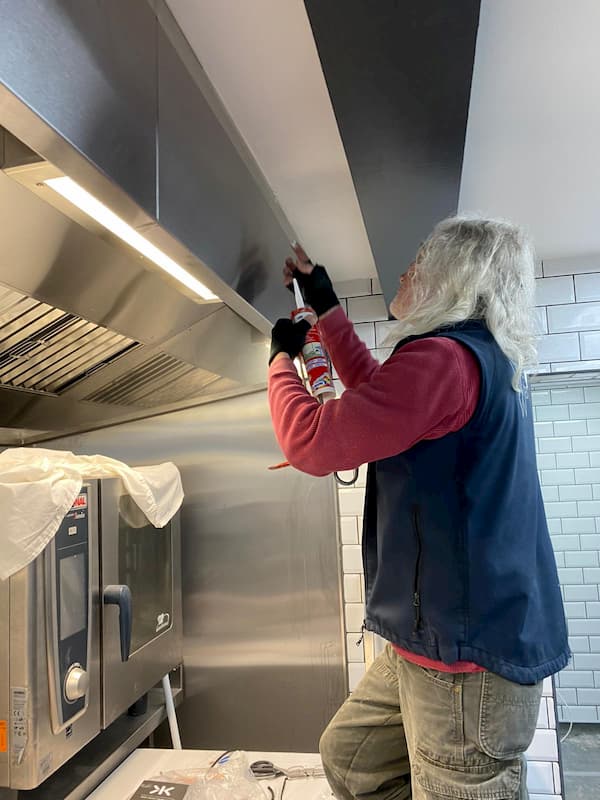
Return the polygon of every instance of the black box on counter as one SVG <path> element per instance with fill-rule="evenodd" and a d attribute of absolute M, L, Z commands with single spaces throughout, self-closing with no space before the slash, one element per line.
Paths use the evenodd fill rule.
<path fill-rule="evenodd" d="M 129 800 L 159 800 L 160 797 L 163 800 L 184 800 L 185 795 L 190 785 L 159 780 L 144 780 Z"/>

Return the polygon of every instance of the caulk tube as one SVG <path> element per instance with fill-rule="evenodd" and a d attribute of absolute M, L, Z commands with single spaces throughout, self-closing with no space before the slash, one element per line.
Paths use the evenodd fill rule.
<path fill-rule="evenodd" d="M 328 356 L 322 343 L 316 313 L 305 305 L 297 282 L 294 278 L 293 282 L 296 301 L 298 308 L 292 312 L 292 318 L 295 323 L 306 319 L 312 326 L 307 333 L 305 343 L 302 350 L 302 358 L 304 362 L 311 394 L 322 403 L 335 397 L 335 393 Z"/>

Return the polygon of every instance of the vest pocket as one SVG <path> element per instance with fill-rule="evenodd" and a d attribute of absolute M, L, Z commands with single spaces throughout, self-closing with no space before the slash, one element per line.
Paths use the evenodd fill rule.
<path fill-rule="evenodd" d="M 421 573 L 422 543 L 420 513 L 419 507 L 416 504 L 413 508 L 413 527 L 416 540 L 416 556 L 414 576 L 413 593 L 414 620 L 413 633 L 417 633 L 421 627 Z"/>

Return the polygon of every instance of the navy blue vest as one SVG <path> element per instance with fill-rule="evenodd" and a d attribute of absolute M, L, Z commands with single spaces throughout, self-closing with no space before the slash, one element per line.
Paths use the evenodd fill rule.
<path fill-rule="evenodd" d="M 569 658 L 566 623 L 554 555 L 548 530 L 537 473 L 530 397 L 516 393 L 511 386 L 513 368 L 482 321 L 469 321 L 402 341 L 397 347 L 419 338 L 442 336 L 455 339 L 470 349 L 480 363 L 481 379 L 480 397 L 473 417 L 461 430 L 430 441 L 422 441 L 405 452 L 370 464 L 368 470 L 363 536 L 363 556 L 366 587 L 366 628 L 407 650 L 442 662 L 471 661 L 516 683 L 531 684 L 564 668 Z"/>

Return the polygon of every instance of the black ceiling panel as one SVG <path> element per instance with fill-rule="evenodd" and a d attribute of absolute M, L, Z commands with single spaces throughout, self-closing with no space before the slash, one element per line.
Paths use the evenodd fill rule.
<path fill-rule="evenodd" d="M 480 5 L 479 0 L 412 0 L 345 0 L 342 4 L 326 0 L 304 0 L 306 6 L 384 292 L 388 303 L 393 297 L 400 274 L 408 267 L 418 246 L 438 220 L 456 211 L 457 206 Z"/>

